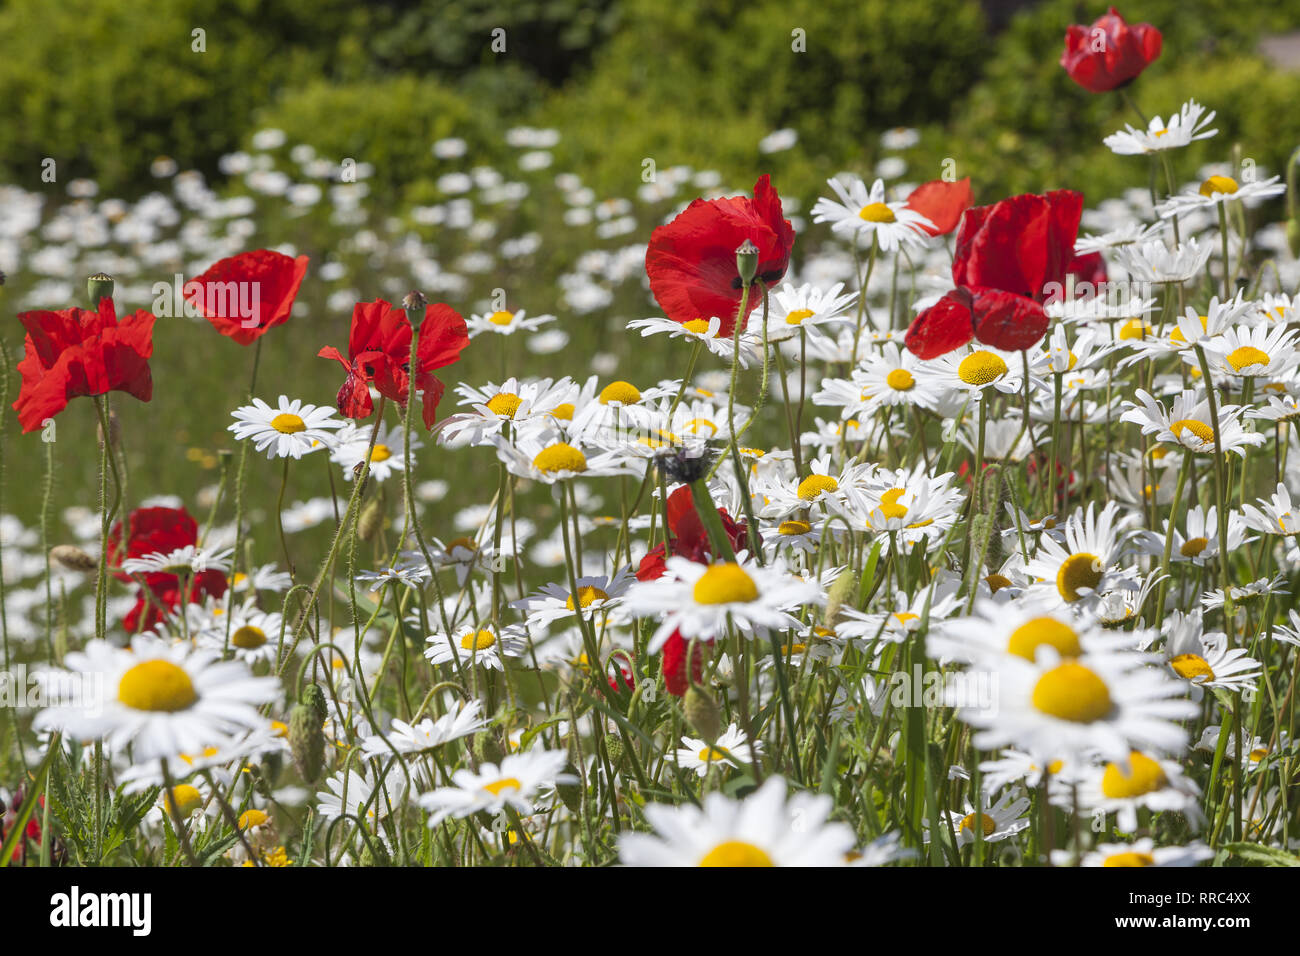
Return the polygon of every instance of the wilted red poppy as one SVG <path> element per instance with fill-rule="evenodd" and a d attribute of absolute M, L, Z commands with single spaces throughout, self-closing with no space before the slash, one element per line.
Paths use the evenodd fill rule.
<path fill-rule="evenodd" d="M 668 224 L 656 228 L 652 233 L 646 256 L 646 268 L 652 293 L 668 318 L 680 323 L 716 317 L 722 320 L 719 336 L 731 336 L 742 296 L 742 281 L 737 269 L 736 250 L 748 238 L 759 250 L 754 283 L 771 286 L 785 275 L 796 233 L 788 220 L 783 218 L 781 199 L 765 174 L 756 182 L 753 199 L 744 196 L 710 200 L 696 199 Z M 759 304 L 761 296 L 750 295 L 745 316 Z"/>
<path fill-rule="evenodd" d="M 1156 27 L 1145 23 L 1129 26 L 1113 6 L 1108 12 L 1090 26 L 1072 25 L 1068 27 L 1060 63 L 1074 81 L 1091 92 L 1102 93 L 1121 87 L 1136 77 L 1161 54 L 1162 35 Z"/>
<path fill-rule="evenodd" d="M 136 509 L 128 517 L 124 548 L 122 523 L 118 522 L 110 531 L 107 548 L 110 566 L 119 566 L 126 559 L 137 558 L 157 552 L 165 554 L 198 543 L 198 524 L 185 508 L 150 507 Z M 190 578 L 188 592 L 183 592 L 181 578 L 174 574 L 159 572 L 130 576 L 118 570 L 113 573 L 121 580 L 136 581 L 141 584 L 135 605 L 124 619 L 124 627 L 131 632 L 151 629 L 161 621 L 165 612 L 173 611 L 183 602 L 200 602 L 207 596 L 220 597 L 227 589 L 226 576 L 217 570 L 198 571 Z"/>
<path fill-rule="evenodd" d="M 689 643 L 682 636 L 679 630 L 674 630 L 662 648 L 661 666 L 667 690 L 675 696 L 683 697 L 692 682 L 697 683 L 701 680 L 706 645 L 702 642 L 697 642 L 691 660 L 689 676 L 687 670 L 687 658 Z"/>
<path fill-rule="evenodd" d="M 17 366 L 23 382 L 14 406 L 24 433 L 35 430 L 66 407 L 69 398 L 100 395 L 113 391 L 123 391 L 147 403 L 152 398 L 152 380 L 148 361 L 153 351 L 152 332 L 155 316 L 141 309 L 118 322 L 112 298 L 104 297 L 95 312 L 75 308 L 58 311 L 30 311 L 17 315 L 26 329 L 25 356 Z"/>
<path fill-rule="evenodd" d="M 355 305 L 349 339 L 349 354 L 346 359 L 335 347 L 323 347 L 317 355 L 338 361 L 348 370 L 347 377 L 337 396 L 338 410 L 348 418 L 365 418 L 374 411 L 369 389 L 370 383 L 384 396 L 405 408 L 409 388 L 408 369 L 411 341 L 411 326 L 404 311 L 382 299 Z M 432 373 L 437 369 L 455 363 L 470 340 L 465 320 L 450 306 L 440 303 L 427 306 L 419 334 L 415 385 L 422 401 L 423 420 L 426 428 L 432 427 L 445 385 Z"/>
<path fill-rule="evenodd" d="M 933 228 L 921 223 L 920 228 L 932 237 L 949 234 L 958 226 L 965 211 L 972 205 L 973 199 L 969 176 L 954 182 L 937 180 L 924 183 L 915 188 L 905 202 L 908 207 L 923 215 L 933 223 Z"/>
<path fill-rule="evenodd" d="M 950 352 L 974 339 L 1004 351 L 1017 351 L 1030 348 L 1042 338 L 1050 321 L 1042 305 L 1026 297 L 994 289 L 974 290 L 959 288 L 949 292 L 937 303 L 917 316 L 906 333 L 905 346 L 920 358 L 931 359 Z"/>
<path fill-rule="evenodd" d="M 201 275 L 187 283 L 183 290 L 185 298 L 197 307 L 217 331 L 242 345 L 252 343 L 271 328 L 287 321 L 309 262 L 305 255 L 295 258 L 270 250 L 260 249 L 219 260 Z"/>
<path fill-rule="evenodd" d="M 1072 259 L 1083 203 L 1083 194 L 1070 190 L 1058 190 L 1042 195 L 1024 194 L 1008 198 L 991 206 L 973 207 L 966 211 L 958 231 L 954 256 L 953 279 L 956 285 L 976 289 L 998 289 L 1042 302 L 1047 297 L 1049 284 L 1063 282 L 1068 264 Z"/>

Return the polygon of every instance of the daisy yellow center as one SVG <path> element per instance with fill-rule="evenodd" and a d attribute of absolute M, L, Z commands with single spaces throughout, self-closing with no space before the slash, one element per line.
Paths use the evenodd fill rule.
<path fill-rule="evenodd" d="M 288 726 L 282 722 L 273 720 L 270 725 L 274 736 L 284 738 L 288 736 Z"/>
<path fill-rule="evenodd" d="M 1127 340 L 1142 339 L 1149 330 L 1150 327 L 1139 319 L 1130 319 L 1120 328 L 1119 337 L 1122 340 Z"/>
<path fill-rule="evenodd" d="M 172 792 L 175 798 L 175 806 L 182 816 L 187 816 L 199 808 L 202 803 L 202 797 L 199 791 L 194 786 L 186 784 L 175 785 Z M 172 812 L 173 802 L 164 794 L 164 805 L 168 813 Z"/>
<path fill-rule="evenodd" d="M 1078 360 L 1078 356 L 1071 351 L 1069 351 L 1067 361 L 1067 371 L 1071 371 L 1076 367 Z"/>
<path fill-rule="evenodd" d="M 865 221 L 875 223 L 892 223 L 896 221 L 896 217 L 892 209 L 886 204 L 882 202 L 867 204 L 859 211 L 859 217 Z"/>
<path fill-rule="evenodd" d="M 622 380 L 610 383 L 602 390 L 599 396 L 599 401 L 603 404 L 607 405 L 613 402 L 618 402 L 625 405 L 635 404 L 641 400 L 641 392 L 630 383 Z"/>
<path fill-rule="evenodd" d="M 754 844 L 742 841 L 731 840 L 720 843 L 707 853 L 699 862 L 700 867 L 774 867 L 776 864 L 764 850 Z"/>
<path fill-rule="evenodd" d="M 718 430 L 717 425 L 710 420 L 703 418 L 695 418 L 687 422 L 684 430 L 694 435 L 700 434 L 702 430 L 707 429 L 710 437 L 716 434 Z"/>
<path fill-rule="evenodd" d="M 1074 660 L 1067 660 L 1042 675 L 1036 683 L 1032 693 L 1032 704 L 1040 712 L 1059 719 L 1075 723 L 1090 723 L 1103 719 L 1111 712 L 1113 705 L 1109 689 L 1104 681 L 1092 670 Z"/>
<path fill-rule="evenodd" d="M 884 492 L 881 496 L 880 512 L 888 519 L 903 519 L 908 513 L 908 508 L 898 503 L 899 499 L 907 492 L 902 488 L 893 488 Z"/>
<path fill-rule="evenodd" d="M 1240 346 L 1226 356 L 1227 360 L 1237 372 L 1244 368 L 1255 365 L 1266 365 L 1270 362 L 1270 358 L 1266 352 L 1252 346 Z"/>
<path fill-rule="evenodd" d="M 484 650 L 493 646 L 496 642 L 496 637 L 490 630 L 482 629 L 475 632 L 469 633 L 461 638 L 461 647 L 466 650 Z"/>
<path fill-rule="evenodd" d="M 909 612 L 896 612 L 893 616 L 899 624 L 905 626 L 913 621 L 919 620 L 919 615 Z"/>
<path fill-rule="evenodd" d="M 130 669 L 123 675 L 119 683 L 118 698 L 122 704 L 136 710 L 172 713 L 188 709 L 197 701 L 198 697 L 189 675 L 179 666 L 163 659 L 154 659 L 141 662 Z"/>
<path fill-rule="evenodd" d="M 963 383 L 974 386 L 984 386 L 996 380 L 1008 372 L 1008 368 L 1004 360 L 999 356 L 986 350 L 978 350 L 963 358 L 958 367 L 958 376 Z"/>
<path fill-rule="evenodd" d="M 267 636 L 262 629 L 252 625 L 245 625 L 236 630 L 231 636 L 231 642 L 234 646 L 244 649 L 251 650 L 263 646 L 267 640 Z"/>
<path fill-rule="evenodd" d="M 1186 339 L 1185 335 L 1180 327 L 1175 327 L 1170 336 L 1171 341 L 1181 343 L 1186 343 Z M 1198 317 L 1203 331 L 1208 330 L 1208 316 L 1203 315 Z"/>
<path fill-rule="evenodd" d="M 698 759 L 705 763 L 725 760 L 729 753 L 723 748 L 707 747 L 699 752 Z"/>
<path fill-rule="evenodd" d="M 891 388 L 898 391 L 910 391 L 915 385 L 915 379 L 911 372 L 905 369 L 899 368 L 890 371 L 886 377 L 886 384 Z"/>
<path fill-rule="evenodd" d="M 796 326 L 800 325 L 807 319 L 811 317 L 816 313 L 812 310 L 807 308 L 791 311 L 786 317 L 787 324 Z"/>
<path fill-rule="evenodd" d="M 269 820 L 268 816 L 264 811 L 257 809 L 249 809 L 240 816 L 238 821 L 240 830 L 245 830 L 250 827 L 263 825 Z"/>
<path fill-rule="evenodd" d="M 584 472 L 588 468 L 585 456 L 581 451 L 566 443 L 557 443 L 541 451 L 533 460 L 533 465 L 540 471 L 546 473 L 556 473 L 564 471 L 577 472 Z"/>
<path fill-rule="evenodd" d="M 468 537 L 459 537 L 448 542 L 447 550 L 452 551 L 458 548 L 462 548 L 472 551 L 477 550 L 477 546 L 475 542 Z"/>
<path fill-rule="evenodd" d="M 1251 750 L 1248 756 L 1249 760 L 1254 763 L 1257 763 L 1263 760 L 1268 754 L 1268 750 L 1265 748 L 1256 748 Z"/>
<path fill-rule="evenodd" d="M 1107 764 L 1102 781 L 1102 791 L 1106 797 L 1114 799 L 1135 798 L 1164 788 L 1168 783 L 1168 778 L 1158 762 L 1134 750 L 1129 757 L 1129 771 L 1125 772 L 1119 764 L 1112 762 Z"/>
<path fill-rule="evenodd" d="M 1207 661 L 1200 655 L 1189 653 L 1175 656 L 1170 661 L 1170 665 L 1179 676 L 1190 681 L 1196 680 L 1203 677 L 1209 681 L 1215 680 L 1216 675 Z"/>
<path fill-rule="evenodd" d="M 376 444 L 371 451 L 370 458 L 370 463 L 382 462 L 391 458 L 391 450 L 387 445 L 381 444 Z"/>
<path fill-rule="evenodd" d="M 486 402 L 487 408 L 495 414 L 513 419 L 522 402 L 521 397 L 513 393 L 502 392 L 497 394 Z"/>
<path fill-rule="evenodd" d="M 1102 570 L 1100 561 L 1095 554 L 1081 552 L 1072 555 L 1063 562 L 1057 574 L 1057 585 L 1059 593 L 1068 602 L 1073 602 L 1079 599 L 1081 589 L 1094 590 L 1102 580 Z"/>
<path fill-rule="evenodd" d="M 1181 547 L 1179 552 L 1183 557 L 1194 558 L 1198 556 L 1204 551 L 1208 544 L 1208 539 L 1204 537 L 1198 537 L 1187 540 Z"/>
<path fill-rule="evenodd" d="M 1155 865 L 1155 859 L 1151 854 L 1129 851 L 1110 855 L 1103 862 L 1103 867 L 1145 867 Z"/>
<path fill-rule="evenodd" d="M 1232 177 L 1215 175 L 1205 180 L 1200 187 L 1199 192 L 1202 196 L 1208 197 L 1215 193 L 1224 194 L 1235 194 L 1238 190 L 1238 184 Z"/>
<path fill-rule="evenodd" d="M 699 604 L 712 605 L 752 602 L 758 598 L 758 589 L 752 578 L 737 564 L 728 562 L 711 565 L 696 582 L 693 588 L 693 598 Z"/>
<path fill-rule="evenodd" d="M 1011 581 L 1008 577 L 999 573 L 994 573 L 986 576 L 985 580 L 989 587 L 991 592 L 995 594 L 1002 589 L 1013 585 Z"/>
<path fill-rule="evenodd" d="M 994 820 L 986 814 L 981 814 L 971 813 L 962 819 L 960 826 L 960 831 L 973 831 L 978 822 L 984 837 L 987 838 L 993 834 L 996 828 L 996 824 Z"/>
<path fill-rule="evenodd" d="M 1197 420 L 1185 419 L 1172 422 L 1169 429 L 1181 442 L 1184 431 L 1189 432 L 1203 443 L 1212 443 L 1215 439 L 1214 429 L 1208 424 Z"/>
<path fill-rule="evenodd" d="M 508 311 L 500 310 L 488 315 L 488 320 L 491 324 L 499 326 L 505 326 L 510 325 L 514 318 L 514 314 Z"/>
<path fill-rule="evenodd" d="M 560 420 L 571 421 L 575 411 L 575 407 L 573 403 L 562 403 L 551 410 L 550 414 L 555 418 Z"/>
<path fill-rule="evenodd" d="M 280 413 L 273 418 L 270 423 L 275 430 L 284 434 L 293 434 L 302 432 L 306 430 L 306 426 L 303 420 L 299 415 L 291 413 Z"/>
<path fill-rule="evenodd" d="M 800 499 L 806 501 L 813 501 L 823 492 L 834 492 L 838 490 L 838 483 L 836 479 L 825 475 L 813 474 L 804 479 L 798 486 L 797 494 Z"/>
<path fill-rule="evenodd" d="M 606 600 L 610 596 L 603 590 L 593 586 L 580 586 L 577 593 L 578 597 L 577 604 L 583 608 L 590 606 L 593 602 Z M 566 607 L 570 610 L 575 610 L 574 598 L 571 594 L 566 600 Z"/>
<path fill-rule="evenodd" d="M 1013 631 L 1008 642 L 1008 652 L 1033 662 L 1038 648 L 1045 645 L 1053 647 L 1063 658 L 1076 658 L 1081 652 L 1077 633 L 1067 624 L 1049 616 L 1041 616 L 1026 622 Z"/>
<path fill-rule="evenodd" d="M 484 785 L 483 789 L 495 796 L 499 796 L 501 792 L 507 789 L 522 790 L 522 783 L 518 778 L 512 777 L 506 777 Z"/>
<path fill-rule="evenodd" d="M 709 322 L 702 318 L 694 318 L 683 323 L 683 327 L 688 331 L 693 333 L 700 334 L 707 332 L 709 328 Z"/>
<path fill-rule="evenodd" d="M 791 536 L 805 534 L 811 532 L 811 527 L 810 523 L 799 520 L 788 520 L 782 522 L 778 528 L 778 533 L 782 535 Z"/>

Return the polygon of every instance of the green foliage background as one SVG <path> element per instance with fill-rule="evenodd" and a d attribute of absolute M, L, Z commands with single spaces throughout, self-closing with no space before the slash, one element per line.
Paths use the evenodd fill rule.
<path fill-rule="evenodd" d="M 930 178 L 947 156 L 973 177 L 980 198 L 1068 184 L 1088 191 L 1105 187 L 1118 161 L 1100 147 L 1097 131 L 1131 119 L 1116 96 L 1092 96 L 1072 84 L 1057 64 L 1065 24 L 1094 19 L 1106 5 L 1057 0 L 1030 4 L 994 35 L 977 0 L 697 0 L 668 4 L 655 0 L 387 0 L 361 5 L 338 0 L 89 0 L 11 0 L 0 5 L 0 99 L 10 111 L 0 135 L 0 176 L 30 188 L 39 183 L 40 160 L 51 156 L 74 175 L 93 175 L 106 190 L 128 195 L 148 189 L 148 164 L 160 154 L 215 175 L 217 158 L 264 125 L 275 125 L 333 157 L 351 156 L 377 166 L 377 188 L 427 194 L 436 164 L 427 147 L 438 136 L 462 135 L 487 164 L 501 148 L 499 132 L 509 124 L 552 125 L 564 131 L 556 167 L 576 171 L 601 194 L 627 195 L 639 182 L 642 158 L 718 169 L 742 182 L 769 167 L 791 193 L 812 196 L 826 174 L 874 160 L 880 131 L 899 124 L 920 127 L 926 135 L 911 157 L 916 178 Z M 1278 71 L 1256 53 L 1259 36 L 1300 24 L 1300 0 L 1247 4 L 1234 0 L 1131 0 L 1121 11 L 1130 20 L 1156 23 L 1165 35 L 1165 53 L 1133 90 L 1145 111 L 1164 115 L 1192 94 L 1219 112 L 1220 129 L 1260 163 L 1276 168 L 1300 135 L 1300 75 Z M 786 125 L 801 133 L 797 151 L 760 157 L 757 139 Z M 206 30 L 204 53 L 193 52 L 195 29 Z M 491 49 L 496 29 L 505 30 L 505 52 Z"/>

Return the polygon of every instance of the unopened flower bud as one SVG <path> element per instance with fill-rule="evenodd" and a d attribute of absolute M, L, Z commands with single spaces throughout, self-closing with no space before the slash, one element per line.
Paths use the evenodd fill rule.
<path fill-rule="evenodd" d="M 291 753 L 296 767 L 306 782 L 313 782 L 319 777 L 324 765 L 324 749 L 325 739 L 321 721 L 315 708 L 309 703 L 300 702 L 291 709 L 289 717 L 289 737 Z"/>
<path fill-rule="evenodd" d="M 707 691 L 697 685 L 692 684 L 688 689 L 683 701 L 683 709 L 688 720 L 697 733 L 707 742 L 711 744 L 716 740 L 721 729 L 719 707 L 716 701 Z"/>
<path fill-rule="evenodd" d="M 364 507 L 358 520 L 358 534 L 362 541 L 369 541 L 383 525 L 384 515 L 381 499 L 374 498 Z"/>
<path fill-rule="evenodd" d="M 473 744 L 475 757 L 478 761 L 487 763 L 500 764 L 505 755 L 496 734 L 486 731 L 476 735 Z"/>
<path fill-rule="evenodd" d="M 747 239 L 736 250 L 737 268 L 744 287 L 751 284 L 757 271 L 759 250 L 751 240 Z"/>
<path fill-rule="evenodd" d="M 112 277 L 100 271 L 87 279 L 87 289 L 90 302 L 90 307 L 93 311 L 98 309 L 100 301 L 104 298 L 112 299 L 114 291 L 114 281 Z"/>
<path fill-rule="evenodd" d="M 424 319 L 428 303 L 426 297 L 417 290 L 413 290 L 404 297 L 402 306 L 413 329 L 418 329 Z"/>
<path fill-rule="evenodd" d="M 580 810 L 583 792 L 580 783 L 576 782 L 556 783 L 556 790 L 565 806 L 572 812 L 576 812 Z M 570 761 L 564 766 L 561 776 L 575 782 L 580 780 L 578 768 Z"/>
<path fill-rule="evenodd" d="M 53 547 L 50 552 L 50 558 L 67 569 L 75 571 L 87 571 L 94 570 L 97 566 L 97 560 L 83 549 L 74 545 L 63 544 Z"/>
<path fill-rule="evenodd" d="M 618 769 L 622 761 L 625 751 L 625 747 L 621 737 L 610 734 L 605 737 L 605 745 L 611 766 Z"/>

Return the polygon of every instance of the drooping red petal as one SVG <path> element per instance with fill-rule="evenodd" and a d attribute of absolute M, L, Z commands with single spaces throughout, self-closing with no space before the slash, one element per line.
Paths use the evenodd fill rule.
<path fill-rule="evenodd" d="M 934 305 L 920 313 L 912 322 L 905 336 L 905 346 L 919 358 L 929 360 L 950 352 L 968 343 L 974 335 L 974 320 L 972 312 L 972 296 L 967 290 L 958 288 L 949 292 Z"/>
<path fill-rule="evenodd" d="M 974 296 L 975 336 L 980 342 L 1005 351 L 1018 351 L 1030 348 L 1041 340 L 1049 324 L 1049 319 L 1042 305 L 1030 299 L 1000 290 L 979 290 Z"/>
<path fill-rule="evenodd" d="M 965 211 L 971 207 L 973 199 L 969 176 L 954 182 L 937 180 L 924 183 L 915 188 L 906 201 L 908 207 L 923 215 L 934 224 L 933 228 L 922 225 L 922 229 L 930 236 L 946 235 L 956 229 Z"/>

